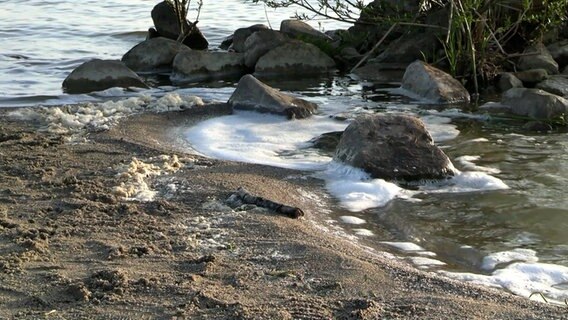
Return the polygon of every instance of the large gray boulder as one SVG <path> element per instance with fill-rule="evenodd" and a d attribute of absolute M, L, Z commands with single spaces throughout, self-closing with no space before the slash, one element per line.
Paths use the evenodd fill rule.
<path fill-rule="evenodd" d="M 258 31 L 265 30 L 270 30 L 270 28 L 263 24 L 257 24 L 249 27 L 236 29 L 233 35 L 231 48 L 237 52 L 245 52 L 245 43 L 249 36 Z"/>
<path fill-rule="evenodd" d="M 134 87 L 149 88 L 137 74 L 128 68 L 123 62 L 116 60 L 109 60 L 93 59 L 82 64 L 71 72 L 62 83 L 63 90 L 68 93 L 74 94 L 105 90 L 114 87 L 124 87 L 122 88 Z"/>
<path fill-rule="evenodd" d="M 300 41 L 296 40 L 286 43 L 271 50 L 259 58 L 255 66 L 255 74 L 263 76 L 285 75 L 290 76 L 305 76 L 329 73 L 335 70 L 336 66 L 334 60 L 327 55 L 314 45 Z"/>
<path fill-rule="evenodd" d="M 247 67 L 253 68 L 260 57 L 267 53 L 269 51 L 291 40 L 287 36 L 282 33 L 278 31 L 270 30 L 260 30 L 250 35 L 245 42 L 245 63 Z"/>
<path fill-rule="evenodd" d="M 280 26 L 280 31 L 294 38 L 304 40 L 317 40 L 332 41 L 331 37 L 315 29 L 308 24 L 303 21 L 294 19 L 288 19 L 286 20 L 282 20 Z"/>
<path fill-rule="evenodd" d="M 121 59 L 129 68 L 137 72 L 150 72 L 167 71 L 171 70 L 173 60 L 180 50 L 191 50 L 186 46 L 173 40 L 163 37 L 157 37 L 141 42 L 127 52 Z"/>
<path fill-rule="evenodd" d="M 270 113 L 282 115 L 286 115 L 290 119 L 294 118 L 298 119 L 307 117 L 316 112 L 317 108 L 316 104 L 305 100 L 281 93 L 281 92 L 261 82 L 253 76 L 249 74 L 242 77 L 239 82 L 234 92 L 228 102 L 234 109 L 251 110 L 264 113 Z"/>
<path fill-rule="evenodd" d="M 568 114 L 568 100 L 564 98 L 544 91 L 539 89 L 514 88 L 503 93 L 500 103 L 510 107 L 510 112 L 515 115 L 526 117 L 538 120 L 556 121 Z"/>
<path fill-rule="evenodd" d="M 415 117 L 404 115 L 380 114 L 359 116 L 345 130 L 336 149 L 334 159 L 355 167 L 363 169 L 373 177 L 388 180 L 399 180 L 412 181 L 426 179 L 442 179 L 454 174 L 453 166 L 450 160 L 441 149 L 435 145 L 431 136 L 425 127 L 422 121 Z"/>
<path fill-rule="evenodd" d="M 151 12 L 151 16 L 156 30 L 159 35 L 176 41 L 180 33 L 180 27 L 178 23 L 174 9 L 168 2 L 162 1 L 155 6 Z M 186 38 L 183 43 L 189 47 L 196 50 L 203 50 L 208 48 L 208 42 L 199 29 L 195 26 L 193 26 L 193 30 Z M 185 21 L 185 27 L 186 29 L 193 25 L 192 23 Z"/>
<path fill-rule="evenodd" d="M 430 102 L 444 104 L 448 103 L 469 102 L 470 96 L 468 92 L 461 83 L 448 74 L 440 70 L 421 61 L 417 60 L 408 66 L 403 77 L 401 87 L 422 98 L 426 99 Z"/>
<path fill-rule="evenodd" d="M 244 56 L 242 53 L 224 52 L 214 52 L 195 50 L 185 50 L 178 53 L 174 59 L 173 63 L 172 72 L 170 78 L 174 83 L 193 82 L 221 79 L 237 79 L 246 73 L 247 69 L 244 63 Z"/>
<path fill-rule="evenodd" d="M 547 48 L 541 43 L 540 43 L 528 48 L 523 53 L 528 54 L 520 58 L 517 66 L 519 70 L 523 71 L 533 69 L 544 69 L 550 74 L 559 74 L 559 68 L 558 64 L 551 55 Z"/>
<path fill-rule="evenodd" d="M 568 97 L 568 77 L 556 75 L 557 76 L 552 76 L 536 85 L 536 88 L 541 89 L 550 93 L 565 97 Z"/>

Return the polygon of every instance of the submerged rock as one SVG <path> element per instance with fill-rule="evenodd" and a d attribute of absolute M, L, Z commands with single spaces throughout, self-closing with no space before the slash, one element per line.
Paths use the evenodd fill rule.
<path fill-rule="evenodd" d="M 405 115 L 380 114 L 364 115 L 357 118 L 347 127 L 340 140 L 335 153 L 334 159 L 355 167 L 360 168 L 367 172 L 374 178 L 411 181 L 425 179 L 443 179 L 454 174 L 454 169 L 450 160 L 441 149 L 435 145 L 431 136 L 420 119 Z"/>
<path fill-rule="evenodd" d="M 170 78 L 174 82 L 178 83 L 183 82 L 193 82 L 220 79 L 235 79 L 240 77 L 247 72 L 244 63 L 244 56 L 242 53 L 224 52 L 215 52 L 191 50 L 178 52 L 173 62 L 173 70 Z"/>
<path fill-rule="evenodd" d="M 559 68 L 558 64 L 551 55 L 547 48 L 541 43 L 536 45 L 528 48 L 523 52 L 528 55 L 523 56 L 520 58 L 517 66 L 519 70 L 523 71 L 533 69 L 544 69 L 550 74 L 559 74 Z"/>
<path fill-rule="evenodd" d="M 280 32 L 272 30 L 262 30 L 255 32 L 249 36 L 245 42 L 245 63 L 248 67 L 253 68 L 257 62 L 259 58 L 271 50 L 291 40 L 285 35 Z"/>
<path fill-rule="evenodd" d="M 285 115 L 289 118 L 295 118 L 299 119 L 308 117 L 314 113 L 317 109 L 317 104 L 298 98 L 287 95 L 261 82 L 253 76 L 249 74 L 242 77 L 239 82 L 234 92 L 227 103 L 235 109 L 250 110 L 266 113 Z"/>
<path fill-rule="evenodd" d="M 568 115 L 568 100 L 564 98 L 544 91 L 539 89 L 514 88 L 503 93 L 501 103 L 510 107 L 510 112 L 515 115 L 540 120 L 553 121 L 551 122 L 559 121 Z"/>
<path fill-rule="evenodd" d="M 314 148 L 319 149 L 326 152 L 334 152 L 343 134 L 343 131 L 335 131 L 333 132 L 329 132 L 321 134 L 321 135 L 310 140 Z"/>
<path fill-rule="evenodd" d="M 180 33 L 180 27 L 178 23 L 174 9 L 167 1 L 162 1 L 153 8 L 151 15 L 156 30 L 159 35 L 176 41 Z M 193 25 L 193 30 L 186 38 L 183 43 L 189 47 L 196 50 L 203 50 L 208 48 L 208 42 L 199 29 L 191 23 L 185 20 L 186 25 L 186 29 Z"/>
<path fill-rule="evenodd" d="M 317 47 L 311 44 L 300 41 L 294 40 L 283 44 L 269 51 L 259 58 L 255 66 L 255 74 L 264 76 L 285 75 L 305 76 L 329 73 L 335 70 L 335 62 Z"/>
<path fill-rule="evenodd" d="M 470 96 L 468 92 L 461 83 L 445 72 L 423 62 L 417 60 L 408 66 L 403 78 L 401 87 L 413 93 L 434 103 L 439 103 L 443 104 L 448 103 L 469 102 Z"/>
<path fill-rule="evenodd" d="M 186 46 L 173 40 L 163 37 L 157 37 L 141 42 L 131 49 L 122 57 L 122 61 L 131 69 L 138 72 L 161 71 L 167 71 L 171 70 L 173 60 L 180 50 L 191 50 Z"/>
<path fill-rule="evenodd" d="M 137 74 L 128 68 L 123 62 L 116 60 L 109 60 L 93 59 L 82 64 L 70 73 L 63 82 L 62 87 L 65 92 L 73 94 L 105 90 L 114 87 L 124 87 L 122 88 L 134 87 L 149 88 Z"/>

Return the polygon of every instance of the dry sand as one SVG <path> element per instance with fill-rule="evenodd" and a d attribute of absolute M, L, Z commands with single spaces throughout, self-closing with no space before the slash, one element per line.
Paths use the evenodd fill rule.
<path fill-rule="evenodd" d="M 179 127 L 208 117 L 231 112 L 225 105 L 217 105 L 176 112 L 131 116 L 107 132 L 84 132 L 87 141 L 71 144 L 65 135 L 37 131 L 41 124 L 14 120 L 6 116 L 7 109 L 0 111 L 0 318 L 47 319 L 332 319 L 568 319 L 568 308 L 534 302 L 502 292 L 460 283 L 420 271 L 379 253 L 373 254 L 340 237 L 325 232 L 313 222 L 324 218 L 322 212 L 333 209 L 333 203 L 320 203 L 305 195 L 322 193 L 322 182 L 314 179 L 299 179 L 299 172 L 269 167 L 212 160 L 187 153 L 180 138 Z M 240 186 L 259 196 L 302 208 L 306 213 L 306 219 L 295 220 L 251 206 L 230 210 L 224 201 Z M 154 201 L 142 202 L 125 200 L 115 187 L 133 182 L 132 177 L 124 173 L 133 158 L 163 173 L 159 176 L 140 167 L 130 168 L 147 177 L 139 182 L 158 192 Z M 178 156 L 180 165 L 169 166 L 161 155 Z"/>

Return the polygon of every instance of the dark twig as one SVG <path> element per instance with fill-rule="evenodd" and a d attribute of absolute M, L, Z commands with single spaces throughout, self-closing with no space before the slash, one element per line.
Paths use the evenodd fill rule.
<path fill-rule="evenodd" d="M 305 215 L 303 211 L 299 208 L 289 206 L 256 196 L 249 193 L 245 188 L 239 187 L 235 193 L 230 197 L 236 200 L 238 200 L 244 204 L 250 204 L 270 210 L 280 214 L 282 214 L 295 219 L 299 218 Z"/>

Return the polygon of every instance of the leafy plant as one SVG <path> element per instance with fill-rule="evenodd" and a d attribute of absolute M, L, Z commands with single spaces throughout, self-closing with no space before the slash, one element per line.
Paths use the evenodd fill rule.
<path fill-rule="evenodd" d="M 312 15 L 297 14 L 297 18 L 306 19 L 321 17 L 364 25 L 373 25 L 381 29 L 384 35 L 386 25 L 391 27 L 387 33 L 400 26 L 424 28 L 442 28 L 445 32 L 445 36 L 440 37 L 444 50 L 445 59 L 452 75 L 470 79 L 474 90 L 478 91 L 478 80 L 487 81 L 492 79 L 506 61 L 519 55 L 518 51 L 523 49 L 527 44 L 541 40 L 546 32 L 567 22 L 568 18 L 568 1 L 564 0 L 421 0 L 416 7 L 409 10 L 406 6 L 415 3 L 411 1 L 376 0 L 366 6 L 364 1 L 352 0 L 339 0 L 335 1 L 323 0 L 249 0 L 253 2 L 262 2 L 271 7 L 283 7 L 296 6 L 304 9 Z M 426 23 L 425 17 L 436 12 L 445 13 L 446 20 L 434 25 Z M 386 42 L 383 37 L 372 50 Z"/>
<path fill-rule="evenodd" d="M 195 21 L 192 23 L 188 23 L 187 17 L 190 8 L 191 0 L 166 0 L 172 7 L 176 16 L 177 21 L 180 29 L 180 33 L 178 37 L 177 41 L 181 43 L 189 36 L 198 22 L 203 2 L 202 0 L 197 0 L 197 15 Z"/>

